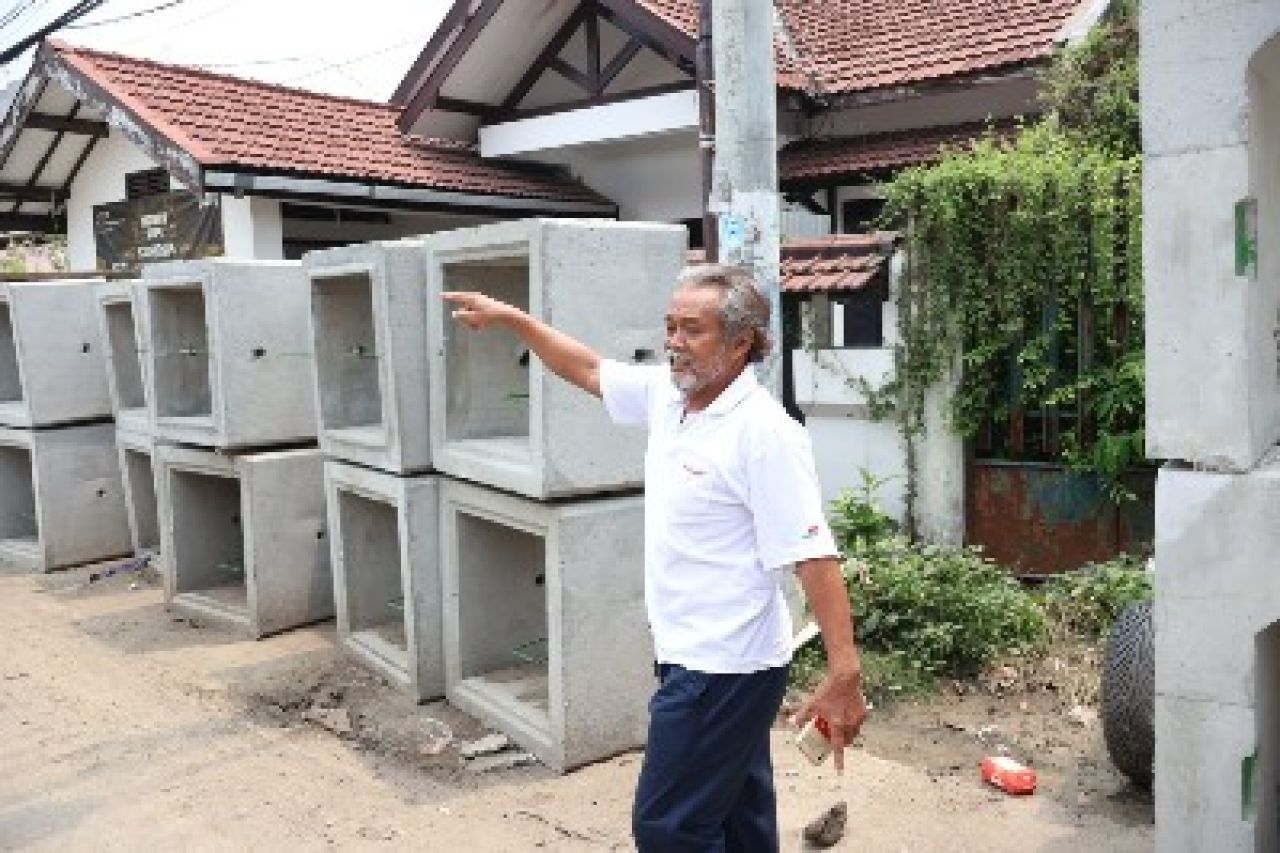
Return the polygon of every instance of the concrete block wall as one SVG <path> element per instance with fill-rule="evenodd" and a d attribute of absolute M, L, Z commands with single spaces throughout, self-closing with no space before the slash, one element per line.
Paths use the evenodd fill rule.
<path fill-rule="evenodd" d="M 0 426 L 29 428 L 108 418 L 112 415 L 107 382 L 105 359 L 93 290 L 96 284 L 86 281 L 0 284 Z"/>
<path fill-rule="evenodd" d="M 401 477 L 331 460 L 324 465 L 339 639 L 345 651 L 423 701 L 444 695 L 445 685 L 439 531 L 439 504 L 440 478 L 432 475 Z"/>
<path fill-rule="evenodd" d="M 1259 746 L 1274 740 L 1280 707 L 1259 699 L 1259 686 L 1280 671 L 1278 649 L 1263 642 L 1280 623 L 1280 455 L 1274 452 L 1254 471 L 1239 475 L 1172 469 L 1162 471 L 1157 484 L 1156 661 L 1156 770 L 1155 785 L 1157 848 L 1162 851 L 1254 850 L 1255 833 L 1273 826 L 1278 813 L 1272 796 L 1258 813 L 1271 816 L 1254 822 L 1243 817 L 1242 763 L 1257 750 L 1264 763 L 1263 773 L 1274 778 L 1280 755 Z"/>
<path fill-rule="evenodd" d="M 143 300 L 151 343 L 149 354 L 152 388 L 150 416 L 158 439 L 221 448 L 251 448 L 316 440 L 316 427 L 309 316 L 309 287 L 299 262 L 212 260 L 154 264 L 143 268 Z"/>
<path fill-rule="evenodd" d="M 329 456 L 396 473 L 420 473 L 431 469 L 427 367 L 427 288 L 422 243 L 417 241 L 371 243 L 308 253 L 303 260 L 309 282 L 320 446 Z"/>
<path fill-rule="evenodd" d="M 559 773 L 644 744 L 648 699 L 653 689 L 652 646 L 643 601 L 643 497 L 608 498 L 549 504 L 449 479 L 440 486 L 446 682 L 449 702 L 501 730 Z"/>
<path fill-rule="evenodd" d="M 1144 164 L 1144 276 L 1147 311 L 1147 438 L 1150 457 L 1180 459 L 1217 470 L 1244 471 L 1253 466 L 1280 437 L 1280 360 L 1277 356 L 1280 261 L 1273 239 L 1280 221 L 1280 4 L 1255 0 L 1145 0 L 1141 12 L 1141 67 Z M 1256 205 L 1259 262 L 1255 274 L 1237 272 L 1237 209 Z"/>
<path fill-rule="evenodd" d="M 27 568 L 46 571 L 126 555 L 132 550 L 116 447 L 115 425 L 104 423 L 40 430 L 0 429 L 0 558 Z"/>
<path fill-rule="evenodd" d="M 175 609 L 217 619 L 259 637 L 333 617 L 334 608 L 323 478 L 323 458 L 319 450 L 292 450 L 231 456 L 196 448 L 157 444 L 153 463 L 157 466 L 165 598 Z"/>
<path fill-rule="evenodd" d="M 642 482 L 643 436 L 636 430 L 612 425 L 599 402 L 553 376 L 504 329 L 477 334 L 456 328 L 438 294 L 450 290 L 475 290 L 515 304 L 593 347 L 604 356 L 628 362 L 658 361 L 662 356 L 665 305 L 684 259 L 687 237 L 683 227 L 635 223 L 532 219 L 441 233 L 425 237 L 429 298 L 431 433 L 436 468 L 447 474 L 540 499 L 638 487 Z"/>
<path fill-rule="evenodd" d="M 149 348 L 136 281 L 105 282 L 95 286 L 101 340 L 105 355 L 107 382 L 112 413 L 120 429 L 139 435 L 150 434 L 151 426 L 147 402 L 149 381 L 148 375 L 149 361 L 145 356 Z"/>

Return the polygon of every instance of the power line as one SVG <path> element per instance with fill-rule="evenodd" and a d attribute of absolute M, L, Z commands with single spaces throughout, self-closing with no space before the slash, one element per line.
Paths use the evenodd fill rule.
<path fill-rule="evenodd" d="M 0 52 L 0 65 L 6 64 L 20 56 L 28 49 L 41 41 L 49 35 L 63 28 L 100 7 L 106 0 L 80 0 L 73 7 L 8 48 Z"/>
<path fill-rule="evenodd" d="M 118 16 L 117 17 L 68 26 L 67 29 L 76 30 L 93 28 L 142 17 L 180 5 L 188 0 L 168 0 L 168 1 L 149 8 Z"/>

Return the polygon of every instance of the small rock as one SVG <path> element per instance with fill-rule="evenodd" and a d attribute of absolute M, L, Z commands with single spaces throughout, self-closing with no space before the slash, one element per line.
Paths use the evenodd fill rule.
<path fill-rule="evenodd" d="M 537 760 L 535 756 L 529 753 L 521 751 L 506 751 L 496 754 L 485 755 L 470 761 L 467 765 L 468 770 L 478 774 L 510 769 L 535 763 Z"/>
<path fill-rule="evenodd" d="M 310 708 L 303 712 L 302 717 L 305 721 L 310 722 L 343 737 L 353 734 L 353 729 L 349 713 L 346 708 Z"/>
<path fill-rule="evenodd" d="M 438 720 L 427 718 L 423 724 L 426 731 L 426 737 L 418 746 L 419 755 L 430 757 L 439 755 L 449 746 L 453 739 L 452 731 L 448 725 Z"/>
<path fill-rule="evenodd" d="M 828 848 L 833 846 L 843 838 L 847 822 L 848 812 L 847 803 L 842 801 L 834 805 L 812 821 L 804 828 L 803 837 L 809 844 L 821 848 Z"/>
<path fill-rule="evenodd" d="M 463 744 L 459 748 L 459 754 L 465 759 L 472 759 L 482 756 L 500 752 L 508 748 L 511 744 L 506 735 L 499 733 L 495 733 Z"/>
<path fill-rule="evenodd" d="M 1067 718 L 1074 724 L 1086 728 L 1092 727 L 1098 721 L 1098 713 L 1095 709 L 1080 705 L 1076 705 L 1067 714 Z"/>

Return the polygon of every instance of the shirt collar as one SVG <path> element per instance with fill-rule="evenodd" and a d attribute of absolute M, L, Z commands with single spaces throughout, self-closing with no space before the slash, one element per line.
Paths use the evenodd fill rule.
<path fill-rule="evenodd" d="M 751 394 L 760 387 L 753 366 L 748 364 L 741 372 L 721 393 L 716 399 L 703 410 L 708 415 L 720 416 L 729 413 Z M 677 391 L 674 402 L 679 406 L 683 406 L 683 400 Z"/>

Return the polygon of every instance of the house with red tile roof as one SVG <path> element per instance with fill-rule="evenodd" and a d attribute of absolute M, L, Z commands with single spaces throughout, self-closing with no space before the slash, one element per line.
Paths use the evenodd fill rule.
<path fill-rule="evenodd" d="M 215 253 L 262 259 L 297 257 L 310 248 L 431 232 L 496 219 L 529 216 L 616 216 L 617 205 L 557 167 L 500 158 L 483 158 L 466 142 L 424 138 L 398 129 L 399 107 L 347 99 L 71 46 L 55 41 L 43 45 L 0 125 L 0 230 L 62 231 L 67 233 L 69 265 L 79 270 L 135 267 L 142 260 Z"/>

